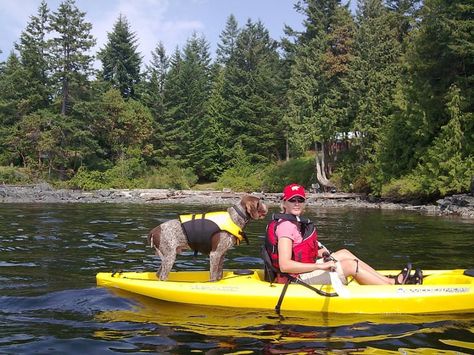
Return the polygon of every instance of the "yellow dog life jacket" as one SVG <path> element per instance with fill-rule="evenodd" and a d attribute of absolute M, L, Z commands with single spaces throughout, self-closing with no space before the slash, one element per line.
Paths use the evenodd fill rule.
<path fill-rule="evenodd" d="M 196 252 L 200 252 L 204 254 L 209 254 L 211 250 L 211 238 L 216 232 L 225 231 L 236 237 L 238 245 L 245 238 L 242 229 L 233 221 L 228 212 L 223 211 L 221 212 L 212 212 L 201 214 L 194 214 L 180 215 L 179 218 L 188 241 L 189 246 Z"/>

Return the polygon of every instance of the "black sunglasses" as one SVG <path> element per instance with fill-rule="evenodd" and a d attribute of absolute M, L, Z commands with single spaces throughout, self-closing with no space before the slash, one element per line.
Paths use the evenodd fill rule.
<path fill-rule="evenodd" d="M 301 197 L 294 197 L 288 200 L 288 202 L 292 203 L 296 203 L 296 202 L 300 203 L 304 203 L 305 201 L 305 199 Z"/>

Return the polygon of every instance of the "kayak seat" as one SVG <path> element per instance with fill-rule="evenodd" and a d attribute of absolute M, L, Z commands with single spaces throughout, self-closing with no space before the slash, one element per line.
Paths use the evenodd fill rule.
<path fill-rule="evenodd" d="M 273 265 L 271 261 L 271 259 L 266 248 L 265 249 L 265 245 L 262 245 L 261 252 L 261 256 L 264 263 L 264 280 L 268 282 L 273 283 L 277 277 L 278 271 Z"/>

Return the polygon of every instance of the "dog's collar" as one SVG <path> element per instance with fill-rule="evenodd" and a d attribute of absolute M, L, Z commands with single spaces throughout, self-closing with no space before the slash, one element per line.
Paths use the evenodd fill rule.
<path fill-rule="evenodd" d="M 250 220 L 250 216 L 248 215 L 246 211 L 242 211 L 238 206 L 239 205 L 233 205 L 232 207 L 234 208 L 239 216 L 243 218 L 245 222 L 248 222 Z"/>

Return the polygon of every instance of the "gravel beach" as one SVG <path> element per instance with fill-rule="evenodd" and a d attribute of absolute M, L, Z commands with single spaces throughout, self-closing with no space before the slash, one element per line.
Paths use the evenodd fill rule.
<path fill-rule="evenodd" d="M 89 191 L 61 189 L 54 189 L 49 184 L 41 184 L 24 186 L 0 185 L 0 203 L 106 203 L 171 204 L 230 205 L 238 201 L 244 193 L 233 192 L 229 190 L 214 191 L 156 189 L 113 189 Z M 452 215 L 474 219 L 474 196 L 467 194 L 454 195 L 438 200 L 435 204 L 419 205 L 396 203 L 371 199 L 362 194 L 348 193 L 308 193 L 307 206 L 361 208 L 368 208 L 417 211 L 433 215 Z M 251 194 L 264 198 L 268 205 L 275 206 L 279 204 L 280 194 L 274 193 L 259 193 L 255 192 Z"/>

